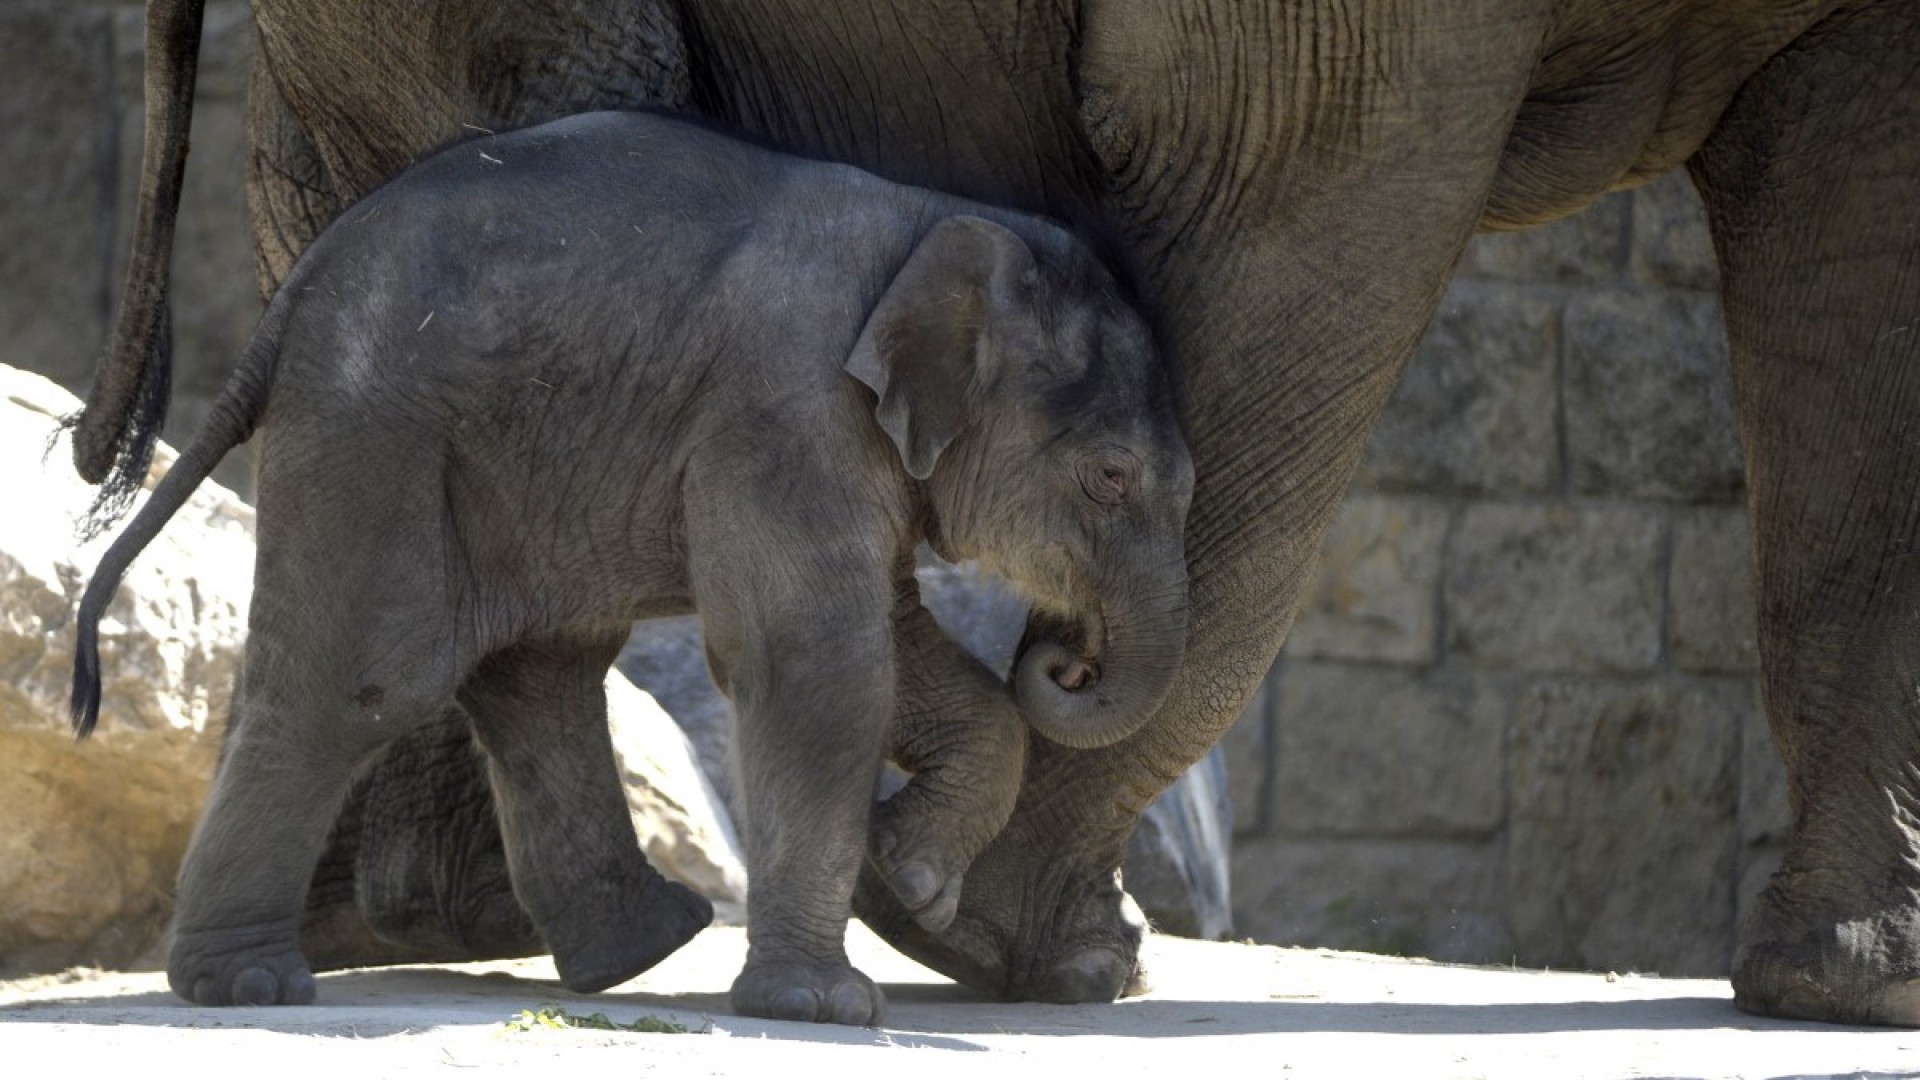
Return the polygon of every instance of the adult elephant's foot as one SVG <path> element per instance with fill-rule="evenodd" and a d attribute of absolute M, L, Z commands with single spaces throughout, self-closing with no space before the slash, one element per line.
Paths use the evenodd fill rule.
<path fill-rule="evenodd" d="M 1121 889 L 1116 868 L 1100 868 L 1098 858 L 1075 867 L 1073 858 L 1021 845 L 1003 837 L 975 862 L 957 910 L 941 932 L 930 931 L 871 864 L 863 874 L 854 898 L 854 913 L 885 940 L 911 958 L 966 985 L 1005 999 L 1068 1003 L 1102 1002 L 1145 991 L 1147 981 L 1138 956 L 1147 927 L 1139 908 Z"/>
<path fill-rule="evenodd" d="M 258 926 L 224 928 L 216 930 L 176 930 L 168 965 L 169 984 L 177 995 L 198 1005 L 306 1005 L 316 1000 L 316 984 L 310 966 L 298 948 L 295 922 L 291 920 Z"/>
<path fill-rule="evenodd" d="M 1764 891 L 1742 931 L 1732 974 L 1736 1005 L 1744 1011 L 1765 1016 L 1844 1023 L 1920 1027 L 1920 908 L 1913 891 L 1901 890 L 1903 902 L 1858 914 L 1844 914 L 1832 903 L 1818 904 L 1805 898 L 1823 892 L 1821 874 L 1782 871 Z"/>
<path fill-rule="evenodd" d="M 634 909 L 613 920 L 582 918 L 571 920 L 565 930 L 573 940 L 557 941 L 552 952 L 562 984 L 574 992 L 591 993 L 615 986 L 644 972 L 681 947 L 711 923 L 715 912 L 710 901 L 686 886 L 655 874 L 646 884 Z"/>
<path fill-rule="evenodd" d="M 317 970 L 409 963 L 460 962 L 539 955 L 552 951 L 515 894 L 490 784 L 464 714 L 450 707 L 438 721 L 392 742 L 357 778 L 310 881 L 300 943 Z"/>
<path fill-rule="evenodd" d="M 881 1022 L 886 1002 L 877 985 L 843 959 L 821 962 L 801 958 L 763 959 L 752 955 L 729 992 L 732 1006 L 739 1014 L 771 1019 L 842 1024 L 852 1026 L 875 1026 Z"/>

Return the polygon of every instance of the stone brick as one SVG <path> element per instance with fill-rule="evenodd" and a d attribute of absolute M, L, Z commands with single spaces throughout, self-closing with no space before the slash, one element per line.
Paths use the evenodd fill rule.
<path fill-rule="evenodd" d="M 1753 591 L 1752 555 L 1745 509 L 1736 507 L 1683 509 L 1675 514 L 1672 558 L 1669 573 L 1669 631 L 1673 660 L 1685 670 L 1704 672 L 1750 672 L 1758 669 L 1757 632 Z"/>
<path fill-rule="evenodd" d="M 1467 507 L 1453 540 L 1445 580 L 1448 650 L 1476 661 L 1522 668 L 1576 672 L 1640 671 L 1653 667 L 1660 658 L 1662 605 L 1659 565 L 1663 526 L 1660 512 L 1645 507 L 1585 504 L 1512 505 L 1480 504 Z"/>
<path fill-rule="evenodd" d="M 1455 836 L 1491 833 L 1504 817 L 1504 741 L 1509 703 L 1493 677 L 1448 668 L 1410 669 L 1289 661 L 1279 682 L 1274 737 L 1276 767 L 1272 796 L 1275 835 Z"/>
<path fill-rule="evenodd" d="M 110 251 L 116 239 L 112 214 L 116 119 L 112 94 L 111 13 L 53 4 L 0 7 L 0 71 L 10 72 L 7 94 L 0 97 L 0 302 L 0 342 L 5 342 L 7 359 L 70 387 L 85 385 L 107 332 Z"/>
<path fill-rule="evenodd" d="M 1785 843 L 1792 819 L 1785 768 L 1768 725 L 1758 687 L 1756 682 L 1750 689 L 1753 699 L 1752 707 L 1743 715 L 1739 735 L 1741 777 L 1739 807 L 1742 840 L 1750 844 Z"/>
<path fill-rule="evenodd" d="M 1524 695 L 1516 711 L 1511 752 L 1512 808 L 1508 853 L 1509 910 L 1515 950 L 1521 964 L 1703 976 L 1724 974 L 1731 956 L 1738 829 L 1737 733 L 1741 715 L 1751 708 L 1748 688 L 1736 683 L 1646 684 L 1573 680 L 1541 684 Z"/>
<path fill-rule="evenodd" d="M 1544 283 L 1577 284 L 1618 280 L 1626 260 L 1631 213 L 1631 196 L 1618 194 L 1604 197 L 1580 213 L 1557 222 L 1518 232 L 1481 234 L 1473 239 L 1460 265 L 1460 273 L 1468 276 Z"/>
<path fill-rule="evenodd" d="M 1236 932 L 1264 943 L 1348 949 L 1457 962 L 1505 962 L 1509 957 L 1509 937 L 1501 910 L 1498 844 L 1493 843 L 1345 841 L 1331 842 L 1260 840 L 1236 844 L 1233 862 Z"/>
<path fill-rule="evenodd" d="M 1557 411 L 1556 309 L 1548 299 L 1503 283 L 1459 282 L 1450 290 L 1374 432 L 1357 478 L 1361 488 L 1439 492 L 1539 493 L 1557 489 L 1561 481 Z"/>
<path fill-rule="evenodd" d="M 1718 269 L 1704 208 L 1684 170 L 1677 170 L 1632 193 L 1632 242 L 1628 266 L 1634 279 L 1653 285 L 1707 291 L 1718 288 Z"/>
<path fill-rule="evenodd" d="M 1322 544 L 1316 577 L 1288 639 L 1287 654 L 1296 657 L 1431 663 L 1438 657 L 1437 608 L 1442 557 L 1450 511 L 1435 501 L 1355 494 L 1350 496 Z"/>
<path fill-rule="evenodd" d="M 1712 296 L 1601 291 L 1578 295 L 1569 301 L 1565 316 L 1566 351 L 1564 389 L 1569 485 L 1575 493 L 1731 503 L 1743 489 L 1743 469 L 1733 417 L 1727 349 L 1717 301 Z"/>

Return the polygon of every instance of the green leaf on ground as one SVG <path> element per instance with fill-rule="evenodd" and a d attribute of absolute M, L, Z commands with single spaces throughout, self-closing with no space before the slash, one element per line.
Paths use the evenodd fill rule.
<path fill-rule="evenodd" d="M 523 1010 L 503 1024 L 506 1030 L 520 1032 L 546 1029 L 550 1030 L 577 1029 L 666 1034 L 686 1034 L 689 1030 L 683 1025 L 646 1014 L 627 1024 L 615 1023 L 604 1013 L 598 1012 L 585 1016 L 575 1016 L 558 1005 L 544 1004 L 534 1009 Z"/>

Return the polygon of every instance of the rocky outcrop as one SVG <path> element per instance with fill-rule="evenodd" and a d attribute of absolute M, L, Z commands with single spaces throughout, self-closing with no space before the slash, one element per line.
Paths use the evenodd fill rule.
<path fill-rule="evenodd" d="M 694 749 L 672 719 L 655 700 L 616 671 L 610 673 L 606 683 L 610 732 L 636 832 L 649 860 L 666 875 L 680 881 L 714 901 L 716 922 L 743 926 L 748 882 L 741 847 L 725 805 L 703 772 Z"/>
<path fill-rule="evenodd" d="M 0 517 L 0 758 L 6 762 L 0 802 L 0 971 L 44 970 L 76 963 L 114 965 L 132 962 L 155 940 L 169 913 L 174 877 L 215 762 L 219 725 L 238 664 L 251 581 L 254 518 L 251 509 L 217 484 L 204 485 L 128 574 L 100 629 L 104 681 L 101 724 L 91 742 L 75 745 L 66 722 L 72 658 L 71 612 L 108 539 L 75 545 L 76 524 L 94 494 L 72 474 L 64 442 L 52 443 L 59 419 L 80 403 L 46 379 L 0 367 L 0 452 L 9 482 L 9 513 Z M 173 454 L 162 447 L 153 474 L 163 473 Z"/>

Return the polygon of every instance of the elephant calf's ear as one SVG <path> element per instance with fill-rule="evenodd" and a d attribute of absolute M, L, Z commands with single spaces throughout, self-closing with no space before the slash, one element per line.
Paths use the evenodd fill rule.
<path fill-rule="evenodd" d="M 844 368 L 877 394 L 876 419 L 896 446 L 909 475 L 923 480 L 930 476 L 939 454 L 973 420 L 977 383 L 984 379 L 985 335 L 996 311 L 1014 292 L 1011 285 L 1034 268 L 1033 256 L 1024 243 L 1008 229 L 976 217 L 958 216 L 939 221 L 922 239 L 874 306 Z"/>

